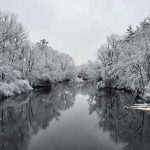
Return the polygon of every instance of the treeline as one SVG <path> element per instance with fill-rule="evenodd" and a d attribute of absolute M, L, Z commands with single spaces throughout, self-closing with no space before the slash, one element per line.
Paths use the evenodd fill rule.
<path fill-rule="evenodd" d="M 111 88 L 126 89 L 138 92 L 150 91 L 149 85 L 150 77 L 150 17 L 148 17 L 141 22 L 134 30 L 131 25 L 127 29 L 125 35 L 122 36 L 115 34 L 110 35 L 106 40 L 106 43 L 99 48 L 97 52 L 97 60 L 93 62 L 88 60 L 88 63 L 77 67 L 75 66 L 73 58 L 67 54 L 59 52 L 50 47 L 48 42 L 44 39 L 43 39 L 36 43 L 33 43 L 29 40 L 28 35 L 22 24 L 18 21 L 16 15 L 0 11 L 0 96 L 4 88 L 7 94 L 3 95 L 13 95 L 18 88 L 24 88 L 19 92 L 28 90 L 29 84 L 25 80 L 29 81 L 30 85 L 34 87 L 49 85 L 52 83 L 74 80 L 77 76 L 85 81 L 98 81 L 98 88 Z M 8 91 L 12 91 L 9 94 Z M 11 84 L 13 83 L 17 85 Z"/>
<path fill-rule="evenodd" d="M 149 85 L 150 77 L 150 17 L 148 17 L 141 22 L 140 23 L 134 30 L 131 25 L 127 28 L 125 35 L 121 36 L 116 34 L 113 34 L 108 37 L 107 36 L 106 42 L 105 44 L 100 46 L 100 47 L 97 51 L 97 61 L 93 62 L 94 66 L 92 71 L 88 73 L 87 72 L 88 69 L 80 69 L 85 72 L 81 74 L 87 74 L 84 76 L 89 76 L 90 78 L 93 74 L 93 76 L 92 80 L 100 81 L 98 83 L 98 87 L 101 88 L 110 88 L 125 89 L 135 91 L 141 93 L 142 91 L 142 93 L 146 90 L 150 91 Z M 89 67 L 87 68 L 91 68 L 91 64 L 89 63 L 85 65 Z"/>
<path fill-rule="evenodd" d="M 126 34 L 122 36 L 119 36 L 115 34 L 110 35 L 107 39 L 106 44 L 103 45 L 98 49 L 97 54 L 98 60 L 100 64 L 101 71 L 101 75 L 103 79 L 103 84 L 99 84 L 104 86 L 109 87 L 123 88 L 135 91 L 142 92 L 144 91 L 146 85 L 149 83 L 150 79 L 150 17 L 148 17 L 141 22 L 140 23 L 136 28 L 137 29 L 133 29 L 131 25 L 127 28 Z"/>
<path fill-rule="evenodd" d="M 32 42 L 28 39 L 28 35 L 24 28 L 22 24 L 18 22 L 16 15 L 3 12 L 0 12 L 0 80 L 8 82 L 16 79 L 17 78 L 29 79 L 31 81 L 35 78 L 47 77 L 54 81 L 62 81 L 70 78 L 73 76 L 75 64 L 73 58 L 67 54 L 58 52 L 59 51 L 54 50 L 49 46 L 47 40 L 43 39 L 35 44 L 31 43 Z"/>
<path fill-rule="evenodd" d="M 56 82 L 60 82 L 70 80 L 74 77 L 75 73 L 75 66 L 73 58 L 67 54 L 59 52 L 51 48 L 46 40 L 44 39 L 34 44 L 29 40 L 27 32 L 17 18 L 16 15 L 5 12 L 0 11 L 0 95 L 3 90 L 7 91 L 15 91 L 15 85 L 11 83 L 17 80 L 26 80 L 30 82 L 30 85 L 37 86 L 42 86 L 42 81 L 44 81 L 44 85 L 47 83 Z M 22 84 L 26 84 L 26 87 L 28 87 L 28 83 L 23 81 Z M 11 88 L 7 89 L 10 85 L 11 84 Z M 11 93 L 12 96 L 14 92 Z M 6 92 L 9 96 L 8 92 Z"/>

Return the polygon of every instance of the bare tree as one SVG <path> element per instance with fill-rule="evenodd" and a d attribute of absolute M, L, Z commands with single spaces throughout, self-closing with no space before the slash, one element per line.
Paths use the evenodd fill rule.
<path fill-rule="evenodd" d="M 60 54 L 60 56 L 58 57 L 58 61 L 60 65 L 60 68 L 63 70 L 61 71 L 66 71 L 67 69 L 71 69 L 70 66 L 71 68 L 74 64 L 73 58 L 70 56 L 64 53 Z"/>

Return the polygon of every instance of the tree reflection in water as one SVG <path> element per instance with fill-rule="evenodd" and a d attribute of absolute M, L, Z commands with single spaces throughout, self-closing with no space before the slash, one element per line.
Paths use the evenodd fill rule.
<path fill-rule="evenodd" d="M 108 132 L 110 136 L 111 140 L 112 140 L 118 144 L 121 143 L 125 145 L 123 150 L 149 150 L 150 148 L 150 141 L 149 143 L 150 135 L 150 115 L 147 113 L 143 111 L 129 110 L 125 109 L 125 106 L 130 105 L 134 102 L 134 95 L 133 95 L 129 93 L 121 93 L 120 91 L 112 90 L 108 90 L 106 91 L 96 91 L 98 92 L 94 94 L 96 95 L 91 95 L 89 100 L 88 101 L 90 106 L 89 111 L 91 115 L 94 112 L 96 112 L 99 121 L 98 124 L 100 128 L 102 128 L 104 132 Z"/>
<path fill-rule="evenodd" d="M 150 141 L 149 143 L 150 135 L 150 115 L 144 111 L 140 111 L 130 110 L 124 109 L 124 106 L 133 104 L 134 99 L 134 95 L 130 93 L 122 93 L 118 91 L 114 90 L 102 91 L 97 91 L 94 87 L 96 86 L 90 84 L 78 87 L 77 85 L 71 84 L 59 84 L 53 87 L 51 91 L 39 90 L 33 92 L 29 94 L 26 94 L 11 98 L 6 100 L 0 104 L 0 150 L 27 150 L 30 141 L 32 136 L 38 133 L 40 129 L 44 129 L 48 127 L 53 119 L 59 120 L 62 112 L 70 108 L 74 105 L 75 100 L 75 96 L 79 93 L 83 95 L 89 95 L 88 104 L 89 102 L 89 114 L 96 112 L 98 119 L 98 127 L 104 131 L 109 133 L 111 140 L 117 143 L 121 143 L 125 145 L 124 148 L 126 150 L 148 150 L 150 147 Z"/>
<path fill-rule="evenodd" d="M 29 142 L 30 140 L 31 135 L 36 134 L 37 134 L 40 129 L 45 129 L 53 119 L 59 119 L 60 114 L 61 116 L 61 111 L 68 109 L 74 104 L 74 100 L 75 94 L 71 87 L 72 86 L 62 85 L 61 84 L 56 86 L 50 91 L 45 91 L 45 89 L 41 90 L 38 90 L 28 95 L 24 95 L 18 96 L 14 98 L 10 98 L 3 102 L 0 106 L 0 149 L 3 150 L 26 150 Z"/>

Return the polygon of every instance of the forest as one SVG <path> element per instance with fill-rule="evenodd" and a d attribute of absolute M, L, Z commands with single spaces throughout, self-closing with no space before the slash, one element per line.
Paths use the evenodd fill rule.
<path fill-rule="evenodd" d="M 28 33 L 20 22 L 15 14 L 6 12 L 0 11 L 0 95 L 3 97 L 11 96 L 32 90 L 33 88 L 49 86 L 62 82 L 97 82 L 97 89 L 106 88 L 114 88 L 123 90 L 127 90 L 136 92 L 146 98 L 150 96 L 150 36 L 150 15 L 142 21 L 134 28 L 130 25 L 127 29 L 125 34 L 123 35 L 112 34 L 107 37 L 105 44 L 100 46 L 100 47 L 97 51 L 97 59 L 94 61 L 89 60 L 87 64 L 83 64 L 79 66 L 75 65 L 74 59 L 69 55 L 65 53 L 60 52 L 54 49 L 50 46 L 48 41 L 44 38 L 34 44 L 30 39 Z"/>
<path fill-rule="evenodd" d="M 65 81 L 72 79 L 75 75 L 75 66 L 73 58 L 67 54 L 58 52 L 49 46 L 47 41 L 44 39 L 41 40 L 35 44 L 34 44 L 29 40 L 27 32 L 14 14 L 6 13 L 1 11 L 0 14 L 0 92 L 2 96 L 9 96 L 32 90 L 32 87 L 36 87 L 49 86 L 54 83 Z"/>

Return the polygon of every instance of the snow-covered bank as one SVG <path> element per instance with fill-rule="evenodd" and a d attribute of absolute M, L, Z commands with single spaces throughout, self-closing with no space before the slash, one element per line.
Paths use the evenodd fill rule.
<path fill-rule="evenodd" d="M 111 88 L 119 90 L 123 90 L 130 91 L 137 92 L 137 91 L 129 87 L 121 85 L 117 85 L 109 83 L 109 84 L 103 81 L 99 81 L 98 83 L 97 81 L 97 89 L 104 89 Z"/>
<path fill-rule="evenodd" d="M 105 89 L 110 88 L 124 91 L 128 91 L 136 93 L 138 99 L 136 99 L 140 102 L 144 102 L 146 105 L 146 103 L 150 103 L 150 82 L 142 89 L 141 87 L 141 90 L 137 90 L 137 89 L 133 87 L 125 86 L 121 85 L 123 86 L 117 86 L 119 85 L 114 86 L 114 84 L 110 84 L 109 87 L 104 81 L 100 81 L 98 82 L 97 83 L 97 89 Z"/>
<path fill-rule="evenodd" d="M 81 78 L 75 78 L 69 82 L 80 84 L 85 83 L 85 81 Z"/>
<path fill-rule="evenodd" d="M 133 104 L 135 105 L 128 107 L 124 107 L 127 109 L 136 110 L 149 111 L 150 111 L 150 104 L 143 103 L 145 104 Z"/>
<path fill-rule="evenodd" d="M 13 96 L 17 94 L 19 94 L 30 91 L 31 89 L 32 91 L 32 88 L 27 80 L 16 80 L 15 82 L 9 83 L 0 82 L 0 97 L 6 97 Z"/>

